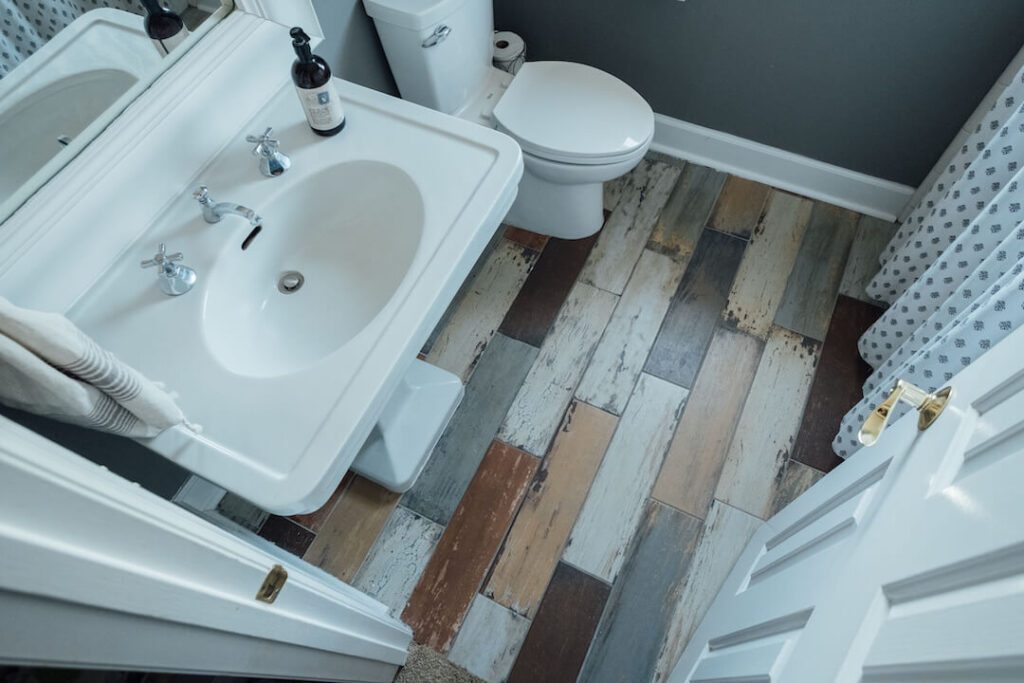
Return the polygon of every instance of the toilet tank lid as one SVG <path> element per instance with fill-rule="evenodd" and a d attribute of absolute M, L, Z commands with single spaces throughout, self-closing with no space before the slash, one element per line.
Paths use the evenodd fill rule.
<path fill-rule="evenodd" d="M 447 17 L 464 4 L 468 0 L 363 0 L 364 7 L 368 15 L 376 21 L 400 26 L 405 28 L 419 30 L 433 26 Z"/>

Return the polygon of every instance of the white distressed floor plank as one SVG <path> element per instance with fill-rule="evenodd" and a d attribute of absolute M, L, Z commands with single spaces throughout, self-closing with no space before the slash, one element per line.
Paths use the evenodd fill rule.
<path fill-rule="evenodd" d="M 685 646 L 700 623 L 739 556 L 761 523 L 760 519 L 715 500 L 712 504 L 697 548 L 689 568 L 683 589 L 673 609 L 674 616 L 658 657 L 655 680 L 665 680 L 674 667 Z"/>
<path fill-rule="evenodd" d="M 434 340 L 426 359 L 430 363 L 458 375 L 463 381 L 467 381 L 488 342 L 494 334 L 536 261 L 537 253 L 502 237 L 496 248 L 489 254 L 447 319 L 443 328 Z"/>
<path fill-rule="evenodd" d="M 686 389 L 643 373 L 620 421 L 573 531 L 563 557 L 568 563 L 611 584 L 620 570 L 627 550 L 643 511 L 644 503 L 652 488 L 677 424 L 688 394 Z"/>
<path fill-rule="evenodd" d="M 790 274 L 793 269 L 813 208 L 813 201 L 774 190 L 769 197 L 767 209 L 753 233 L 734 280 L 724 315 L 727 322 L 737 329 L 762 339 L 766 337 L 782 300 Z"/>
<path fill-rule="evenodd" d="M 650 236 L 658 217 L 681 173 L 679 168 L 645 160 L 627 177 L 623 185 L 618 203 L 605 225 L 579 277 L 580 281 L 587 283 L 616 294 L 621 294 Z"/>
<path fill-rule="evenodd" d="M 489 683 L 500 683 L 506 679 L 510 672 L 531 624 L 529 620 L 479 594 L 476 595 L 448 656 L 449 660 Z"/>
<path fill-rule="evenodd" d="M 391 514 L 354 580 L 354 586 L 388 606 L 393 615 L 400 614 L 413 591 L 443 531 L 444 527 L 400 505 Z"/>
<path fill-rule="evenodd" d="M 665 255 L 646 250 L 642 254 L 580 384 L 577 397 L 590 404 L 618 415 L 622 413 L 639 376 L 686 266 Z"/>
<path fill-rule="evenodd" d="M 814 375 L 821 344 L 780 327 L 772 326 L 749 393 L 736 427 L 715 492 L 716 498 L 763 520 L 770 516 L 777 488 L 782 481 L 792 448 L 800 426 L 804 407 Z"/>
<path fill-rule="evenodd" d="M 538 356 L 510 408 L 498 436 L 503 441 L 538 456 L 544 455 L 561 421 L 565 411 L 610 318 L 619 297 L 592 286 L 577 282 L 569 294 L 540 350 Z"/>

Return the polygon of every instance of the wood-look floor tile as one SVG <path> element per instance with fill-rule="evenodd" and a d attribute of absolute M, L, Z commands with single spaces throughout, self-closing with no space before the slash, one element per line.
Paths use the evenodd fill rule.
<path fill-rule="evenodd" d="M 684 262 L 688 260 L 708 220 L 727 177 L 727 175 L 704 166 L 687 163 L 671 193 L 650 236 L 648 247 Z"/>
<path fill-rule="evenodd" d="M 271 515 L 265 521 L 257 534 L 288 552 L 301 558 L 315 538 L 313 532 L 303 527 L 286 517 Z"/>
<path fill-rule="evenodd" d="M 571 290 L 598 237 L 594 235 L 586 238 L 575 240 L 549 239 L 544 249 L 513 303 L 499 326 L 500 333 L 536 347 L 541 346 L 566 298 Z"/>
<path fill-rule="evenodd" d="M 769 517 L 778 513 L 815 484 L 824 476 L 824 472 L 805 465 L 791 458 L 788 463 L 780 479 L 774 486 L 774 494 L 769 513 Z"/>
<path fill-rule="evenodd" d="M 736 561 L 755 532 L 761 525 L 761 520 L 715 500 L 710 509 L 698 544 L 686 575 L 684 587 L 675 602 L 669 622 L 669 628 L 655 667 L 655 680 L 667 680 L 689 640 L 705 615 Z"/>
<path fill-rule="evenodd" d="M 628 176 L 627 174 L 604 183 L 603 188 L 603 207 L 605 212 L 610 213 L 615 209 L 621 197 L 623 187 Z"/>
<path fill-rule="evenodd" d="M 504 227 L 504 237 L 513 242 L 539 253 L 543 250 L 549 240 L 548 236 L 506 224 Z"/>
<path fill-rule="evenodd" d="M 687 388 L 691 388 L 727 299 L 732 282 L 742 257 L 746 242 L 716 231 L 704 230 L 695 252 L 677 289 L 645 365 L 644 371 Z"/>
<path fill-rule="evenodd" d="M 433 553 L 401 617 L 413 630 L 416 641 L 443 652 L 448 651 L 463 619 L 479 589 L 537 469 L 539 461 L 529 454 L 495 440 L 491 446 Z"/>
<path fill-rule="evenodd" d="M 544 455 L 560 423 L 590 358 L 606 327 L 619 297 L 582 282 L 576 285 L 570 293 L 511 407 L 499 432 L 500 439 L 538 456 Z"/>
<path fill-rule="evenodd" d="M 820 343 L 779 327 L 772 327 L 748 396 L 731 441 L 715 493 L 717 499 L 757 517 L 766 519 L 771 515 L 778 487 L 782 485 L 798 431 L 820 351 Z"/>
<path fill-rule="evenodd" d="M 554 571 L 615 430 L 617 418 L 585 403 L 573 402 L 545 460 L 525 499 L 485 588 L 484 595 L 527 617 L 533 617 Z"/>
<path fill-rule="evenodd" d="M 438 524 L 400 505 L 392 513 L 354 579 L 353 585 L 388 606 L 393 614 L 401 613 L 421 575 L 444 529 Z"/>
<path fill-rule="evenodd" d="M 852 244 L 839 290 L 840 294 L 871 303 L 878 304 L 869 297 L 865 287 L 880 269 L 879 256 L 892 238 L 898 228 L 897 224 L 870 216 L 862 216 L 859 221 L 856 234 Z"/>
<path fill-rule="evenodd" d="M 664 255 L 646 249 L 642 254 L 578 388 L 575 395 L 585 401 L 617 415 L 621 414 L 637 381 L 686 266 Z"/>
<path fill-rule="evenodd" d="M 772 192 L 765 212 L 753 233 L 738 270 L 730 292 L 724 316 L 725 325 L 762 338 L 766 338 L 784 294 L 787 282 L 796 260 L 813 208 L 813 201 L 786 193 Z"/>
<path fill-rule="evenodd" d="M 557 567 L 520 651 L 508 683 L 562 683 L 575 681 L 579 673 L 604 609 L 610 589 L 609 585 L 561 562 Z"/>
<path fill-rule="evenodd" d="M 344 476 L 341 482 L 334 492 L 325 504 L 313 512 L 291 516 L 290 518 L 294 521 L 315 533 L 319 531 L 324 522 L 333 510 L 355 475 L 352 471 L 348 471 Z"/>
<path fill-rule="evenodd" d="M 503 683 L 508 676 L 530 627 L 530 621 L 481 595 L 476 595 L 449 653 L 449 660 L 489 683 Z"/>
<path fill-rule="evenodd" d="M 724 460 L 761 357 L 763 345 L 757 338 L 720 328 L 716 333 L 691 393 L 652 493 L 656 499 L 703 520 L 710 504 Z"/>
<path fill-rule="evenodd" d="M 590 574 L 611 583 L 619 572 L 643 510 L 643 502 L 650 493 L 687 398 L 687 390 L 644 373 L 640 379 L 608 447 L 607 452 L 574 527 L 562 559 Z"/>
<path fill-rule="evenodd" d="M 655 162 L 642 161 L 640 165 L 630 174 L 623 189 L 620 201 L 602 229 L 597 243 L 590 255 L 579 277 L 580 281 L 616 294 L 621 294 L 645 246 L 664 205 L 680 174 L 680 169 Z"/>
<path fill-rule="evenodd" d="M 218 503 L 216 509 L 217 513 L 243 527 L 255 532 L 259 530 L 270 515 L 265 511 L 246 500 L 230 492 L 226 492 Z"/>
<path fill-rule="evenodd" d="M 448 316 L 441 331 L 437 334 L 426 358 L 427 362 L 458 375 L 464 382 L 468 380 L 486 347 L 524 283 L 537 258 L 537 252 L 508 239 L 503 239 L 494 250 L 489 253 L 484 264 L 460 294 L 460 298 Z"/>
<path fill-rule="evenodd" d="M 423 471 L 412 488 L 403 496 L 403 505 L 441 525 L 447 524 L 495 435 L 537 356 L 537 348 L 497 333 L 488 345 L 466 389 L 463 400 L 431 455 Z"/>
<path fill-rule="evenodd" d="M 351 582 L 370 550 L 399 500 L 399 495 L 361 477 L 356 476 L 323 523 L 315 539 L 304 554 L 304 559 L 346 582 Z"/>
<path fill-rule="evenodd" d="M 684 582 L 701 531 L 702 521 L 655 501 L 648 501 L 630 557 L 614 587 L 578 680 L 582 683 L 612 683 L 652 681 L 657 666 L 662 645 L 675 617 L 675 604 Z"/>
<path fill-rule="evenodd" d="M 775 316 L 775 323 L 813 339 L 823 340 L 828 327 L 853 239 L 856 233 L 859 215 L 851 211 L 820 202 L 816 202 L 784 294 Z"/>
<path fill-rule="evenodd" d="M 880 317 L 883 309 L 846 296 L 839 296 L 822 349 L 817 371 L 810 391 L 793 454 L 795 460 L 827 473 L 843 461 L 832 450 L 831 443 L 846 412 L 863 397 L 862 386 L 873 370 L 860 356 L 857 347 L 858 338 Z"/>
<path fill-rule="evenodd" d="M 758 223 L 767 198 L 771 190 L 770 186 L 735 176 L 729 176 L 722 189 L 708 224 L 711 228 L 732 234 L 744 239 L 749 239 L 754 228 Z"/>

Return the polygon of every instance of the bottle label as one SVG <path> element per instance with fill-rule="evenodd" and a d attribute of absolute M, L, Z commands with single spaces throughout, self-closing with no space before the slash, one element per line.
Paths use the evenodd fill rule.
<path fill-rule="evenodd" d="M 160 40 L 156 39 L 151 40 L 161 55 L 165 56 L 177 48 L 190 34 L 187 28 L 183 27 L 178 33 L 168 38 Z"/>
<path fill-rule="evenodd" d="M 310 126 L 315 129 L 325 131 L 334 129 L 344 121 L 344 112 L 338 95 L 333 80 L 329 80 L 325 85 L 317 88 L 307 89 L 297 88 L 299 98 Z"/>

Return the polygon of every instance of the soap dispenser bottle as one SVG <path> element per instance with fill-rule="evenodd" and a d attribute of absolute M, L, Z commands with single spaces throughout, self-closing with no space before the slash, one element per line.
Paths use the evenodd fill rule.
<path fill-rule="evenodd" d="M 297 56 L 291 70 L 292 79 L 308 123 L 315 134 L 323 136 L 333 136 L 345 127 L 345 115 L 332 78 L 330 69 L 324 59 L 312 53 L 309 43 L 311 38 L 299 27 L 293 27 L 290 32 L 293 47 Z"/>

